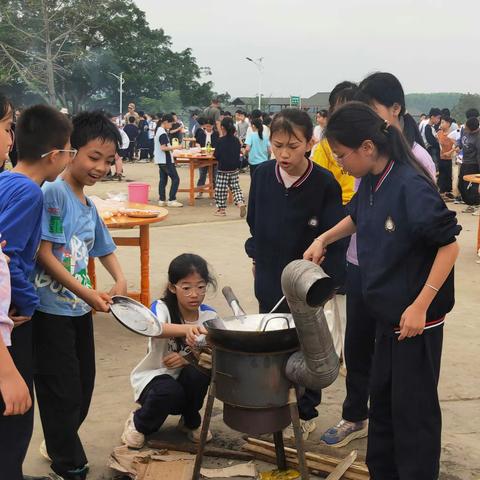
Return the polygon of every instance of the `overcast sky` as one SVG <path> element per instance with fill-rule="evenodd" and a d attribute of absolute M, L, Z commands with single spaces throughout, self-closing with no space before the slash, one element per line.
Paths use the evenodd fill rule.
<path fill-rule="evenodd" d="M 329 91 L 339 81 L 360 79 L 370 72 L 380 70 L 392 72 L 400 79 L 406 92 L 480 92 L 480 0 L 474 0 L 314 0 L 168 0 L 135 0 L 138 6 L 146 12 L 147 19 L 152 27 L 164 29 L 171 37 L 175 51 L 191 47 L 199 65 L 211 67 L 212 75 L 204 78 L 213 80 L 217 92 L 227 91 L 233 96 L 254 96 L 258 91 L 258 73 L 254 65 L 244 59 L 248 56 L 252 58 L 264 57 L 263 96 L 311 95 L 319 91 Z"/>

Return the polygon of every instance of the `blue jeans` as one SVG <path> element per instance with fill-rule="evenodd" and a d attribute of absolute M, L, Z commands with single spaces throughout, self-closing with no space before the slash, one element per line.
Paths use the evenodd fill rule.
<path fill-rule="evenodd" d="M 166 187 L 169 177 L 171 180 L 171 184 L 168 201 L 172 201 L 176 200 L 176 195 L 179 185 L 179 178 L 176 167 L 172 162 L 167 164 L 159 164 L 159 172 L 160 176 L 159 187 L 159 197 L 160 201 L 166 201 Z"/>

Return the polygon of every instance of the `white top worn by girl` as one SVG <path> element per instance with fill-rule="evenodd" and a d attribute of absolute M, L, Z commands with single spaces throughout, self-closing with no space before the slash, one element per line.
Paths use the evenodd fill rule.
<path fill-rule="evenodd" d="M 0 246 L 0 334 L 6 347 L 11 345 L 11 332 L 13 328 L 13 322 L 8 316 L 11 300 L 10 275 L 7 261 Z"/>
<path fill-rule="evenodd" d="M 183 356 L 189 353 L 189 347 L 178 342 L 176 338 L 150 338 L 149 341 L 147 354 L 144 358 L 133 370 L 130 377 L 131 383 L 134 390 L 134 398 L 136 402 L 145 388 L 155 377 L 166 374 L 177 380 L 182 368 L 169 368 L 164 365 L 163 358 L 169 354 L 176 352 Z M 151 307 L 152 311 L 162 323 L 171 323 L 171 319 L 170 314 L 166 305 L 162 300 L 156 300 Z M 197 321 L 188 324 L 202 325 L 206 321 L 217 317 L 216 312 L 210 307 L 202 303 L 199 308 L 199 316 Z"/>

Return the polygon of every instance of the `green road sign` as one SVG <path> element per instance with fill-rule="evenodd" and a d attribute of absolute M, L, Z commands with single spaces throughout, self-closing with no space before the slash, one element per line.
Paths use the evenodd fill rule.
<path fill-rule="evenodd" d="M 300 106 L 301 100 L 300 96 L 290 96 L 290 105 L 296 107 Z"/>

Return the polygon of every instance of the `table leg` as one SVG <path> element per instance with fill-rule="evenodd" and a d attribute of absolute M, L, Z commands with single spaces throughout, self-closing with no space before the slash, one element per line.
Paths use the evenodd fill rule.
<path fill-rule="evenodd" d="M 190 192 L 189 205 L 194 207 L 195 201 L 195 164 L 194 160 L 192 160 L 188 163 L 190 163 Z"/>
<path fill-rule="evenodd" d="M 480 255 L 480 218 L 479 216 L 479 221 L 477 237 L 477 255 Z"/>
<path fill-rule="evenodd" d="M 88 273 L 92 286 L 93 289 L 96 289 L 96 276 L 95 265 L 95 261 L 93 257 L 89 257 L 88 266 Z"/>
<path fill-rule="evenodd" d="M 214 194 L 214 188 L 213 175 L 213 171 L 214 167 L 211 163 L 208 167 L 209 185 L 209 197 L 212 198 L 213 198 Z"/>
<path fill-rule="evenodd" d="M 149 279 L 150 281 L 149 272 L 149 224 L 145 225 L 140 225 L 140 259 L 141 271 L 140 300 L 142 304 L 148 307 L 150 306 L 150 290 Z"/>

